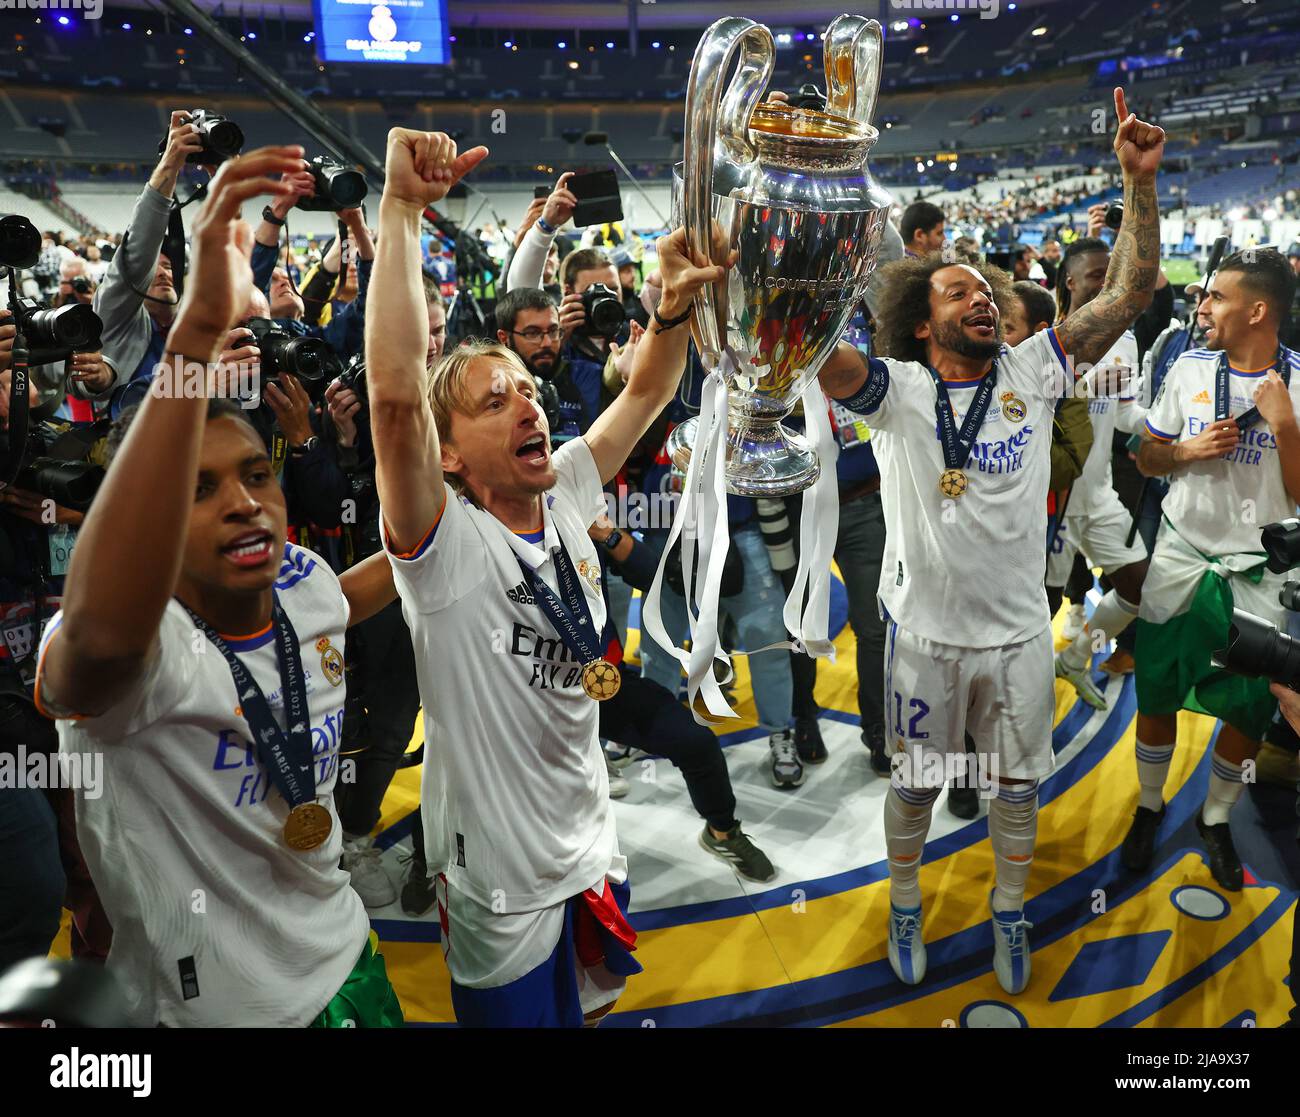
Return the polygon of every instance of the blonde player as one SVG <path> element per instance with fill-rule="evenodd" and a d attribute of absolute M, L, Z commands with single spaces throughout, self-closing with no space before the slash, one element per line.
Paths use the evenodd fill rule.
<path fill-rule="evenodd" d="M 1125 215 L 1101 294 L 1061 323 L 1008 350 L 1000 341 L 1000 316 L 1013 297 L 1006 274 L 980 266 L 946 264 L 939 255 L 890 264 L 879 315 L 881 350 L 893 359 L 864 359 L 843 345 L 821 375 L 823 389 L 850 409 L 868 416 L 881 472 L 887 534 L 879 597 L 889 620 L 885 689 L 892 716 L 897 765 L 886 802 L 885 827 L 891 884 L 888 956 L 901 982 L 918 984 L 926 968 L 918 871 L 934 802 L 946 772 L 929 761 L 948 753 L 963 756 L 966 731 L 978 742 L 999 785 L 990 806 L 989 830 L 997 867 L 991 899 L 995 973 L 1006 992 L 1019 993 L 1030 978 L 1030 959 L 1023 902 L 1036 837 L 1037 785 L 1052 770 L 1053 646 L 1043 582 L 1051 422 L 1055 400 L 1073 381 L 1067 360 L 1095 365 L 1150 301 L 1159 264 L 1155 177 L 1163 149 L 1164 132 L 1128 114 L 1121 89 L 1114 92 L 1119 124 L 1114 144 L 1124 175 Z"/>
<path fill-rule="evenodd" d="M 103 795 L 76 794 L 78 837 L 114 931 L 108 965 L 126 994 L 131 1019 L 137 1026 L 398 1026 L 403 1019 L 359 900 L 339 866 L 342 832 L 333 803 L 344 702 L 344 630 L 395 599 L 393 583 L 382 555 L 336 578 L 324 560 L 286 542 L 286 506 L 263 442 L 234 402 L 163 393 L 168 380 L 159 378 L 143 405 L 114 429 L 120 445 L 78 537 L 62 606 L 44 634 L 35 695 L 41 711 L 57 718 L 61 752 L 103 757 Z M 304 168 L 301 148 L 265 148 L 223 165 L 195 222 L 190 282 L 167 341 L 166 365 L 210 370 L 252 291 L 249 228 L 238 221 L 241 202 L 285 189 L 264 176 Z"/>
<path fill-rule="evenodd" d="M 415 649 L 427 740 L 421 805 L 429 867 L 435 874 L 455 1011 L 463 1025 L 577 1025 L 593 1022 L 609 1010 L 638 964 L 628 955 L 635 938 L 626 921 L 626 863 L 619 853 L 598 734 L 598 700 L 609 696 L 619 674 L 601 656 L 605 619 L 599 560 L 586 529 L 604 508 L 602 491 L 675 391 L 685 366 L 691 298 L 703 283 L 722 278 L 723 267 L 696 266 L 686 257 L 682 230 L 658 242 L 664 297 L 638 349 L 627 386 L 587 431 L 553 455 L 533 378 L 513 352 L 501 345 L 461 346 L 426 379 L 423 362 L 426 333 L 420 289 L 420 214 L 488 154 L 482 147 L 461 154 L 447 135 L 395 129 L 389 133 L 386 181 L 367 321 L 368 378 L 383 531 Z"/>

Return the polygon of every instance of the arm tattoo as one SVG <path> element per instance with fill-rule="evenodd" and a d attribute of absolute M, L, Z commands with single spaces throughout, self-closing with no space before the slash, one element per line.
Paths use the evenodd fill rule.
<path fill-rule="evenodd" d="M 1082 364 L 1093 365 L 1100 361 L 1123 333 L 1151 303 L 1159 270 L 1159 221 L 1155 179 L 1140 181 L 1126 179 L 1124 186 L 1124 218 L 1113 248 L 1104 286 L 1093 300 L 1070 315 L 1056 330 L 1062 347 L 1072 359 L 1077 370 Z"/>

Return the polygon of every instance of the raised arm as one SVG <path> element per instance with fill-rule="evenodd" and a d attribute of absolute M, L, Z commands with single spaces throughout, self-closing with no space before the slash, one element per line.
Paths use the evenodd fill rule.
<path fill-rule="evenodd" d="M 671 401 L 685 369 L 690 332 L 688 322 L 664 330 L 654 318 L 638 343 L 626 387 L 596 420 L 584 436 L 603 482 L 608 482 L 617 473 L 658 414 Z M 693 262 L 687 254 L 684 228 L 680 228 L 657 242 L 658 261 L 663 280 L 663 295 L 658 307 L 658 317 L 667 322 L 690 310 L 694 296 L 705 283 L 721 281 L 727 268 L 708 264 L 702 253 Z"/>
<path fill-rule="evenodd" d="M 378 552 L 339 575 L 340 585 L 349 606 L 348 626 L 354 625 L 371 617 L 397 598 L 391 563 L 383 552 Z"/>
<path fill-rule="evenodd" d="M 365 336 L 372 433 L 376 456 L 376 479 L 390 545 L 400 554 L 414 549 L 440 517 L 445 497 L 439 442 L 425 388 L 428 321 L 420 262 L 420 221 L 424 208 L 443 198 L 454 183 L 487 156 L 487 149 L 480 146 L 458 156 L 456 144 L 444 134 L 393 128 L 388 137 L 385 187 L 379 210 L 379 240 L 371 282 Z"/>
<path fill-rule="evenodd" d="M 46 702 L 89 715 L 105 712 L 137 677 L 155 643 L 162 617 L 180 573 L 196 483 L 208 399 L 181 392 L 165 396 L 150 392 L 110 468 L 81 529 L 65 583 L 62 628 L 48 646 L 41 674 Z M 264 176 L 302 167 L 301 147 L 266 148 L 224 163 L 193 226 L 190 281 L 167 342 L 166 363 L 196 361 L 211 366 L 217 359 L 228 331 L 244 312 L 252 287 L 248 256 L 252 241 L 248 226 L 239 221 L 241 203 L 262 193 L 276 193 L 285 188 Z M 114 572 L 106 588 L 105 571 Z"/>
<path fill-rule="evenodd" d="M 1094 299 L 1070 315 L 1055 329 L 1062 348 L 1078 371 L 1082 365 L 1095 365 L 1151 302 L 1159 272 L 1160 247 L 1156 174 L 1163 152 L 1165 134 L 1161 128 L 1140 121 L 1128 111 L 1122 88 L 1115 88 L 1115 105 L 1119 123 L 1113 144 L 1123 172 L 1124 215 L 1112 251 L 1104 286 Z"/>

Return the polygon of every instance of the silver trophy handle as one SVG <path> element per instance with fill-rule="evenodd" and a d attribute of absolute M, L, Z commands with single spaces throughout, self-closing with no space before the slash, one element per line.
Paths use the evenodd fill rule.
<path fill-rule="evenodd" d="M 827 88 L 827 112 L 854 120 L 864 125 L 871 125 L 878 96 L 883 59 L 883 36 L 880 24 L 875 20 L 856 15 L 845 14 L 836 18 L 829 26 L 826 35 L 824 53 Z"/>
<path fill-rule="evenodd" d="M 743 17 L 723 17 L 708 28 L 698 45 L 692 66 L 685 104 L 685 142 L 683 178 L 686 245 L 692 254 L 699 252 L 716 264 L 723 264 L 730 245 L 723 246 L 722 259 L 712 252 L 712 211 L 714 159 L 720 147 L 735 164 L 751 163 L 758 156 L 748 137 L 749 120 L 771 78 L 775 59 L 775 44 L 768 28 Z M 708 369 L 717 369 L 722 353 L 722 313 L 712 285 L 705 285 L 696 296 L 695 328 L 701 357 Z M 735 75 L 723 99 L 722 81 L 738 48 L 741 52 Z"/>

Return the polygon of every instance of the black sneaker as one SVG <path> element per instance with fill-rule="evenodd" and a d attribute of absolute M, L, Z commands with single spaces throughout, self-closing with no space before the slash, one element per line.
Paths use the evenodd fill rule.
<path fill-rule="evenodd" d="M 731 865 L 742 876 L 755 882 L 767 882 L 777 874 L 766 854 L 757 848 L 737 823 L 722 839 L 716 838 L 707 824 L 700 836 L 700 844 L 706 850 Z"/>
<path fill-rule="evenodd" d="M 1243 884 L 1243 869 L 1233 843 L 1228 822 L 1208 826 L 1204 821 L 1202 813 L 1198 812 L 1196 824 L 1209 856 L 1209 863 L 1212 876 L 1221 886 L 1230 891 L 1241 891 Z"/>
<path fill-rule="evenodd" d="M 885 733 L 883 724 L 863 728 L 863 742 L 870 751 L 870 762 L 872 770 L 878 775 L 888 778 L 892 773 L 891 761 L 886 751 L 885 742 Z"/>
<path fill-rule="evenodd" d="M 795 718 L 795 744 L 800 760 L 809 764 L 821 764 L 827 759 L 828 753 L 820 733 L 817 717 Z"/>
<path fill-rule="evenodd" d="M 1121 862 L 1128 871 L 1136 873 L 1143 872 L 1151 865 L 1154 854 L 1156 836 L 1158 828 L 1165 817 L 1167 807 L 1162 803 L 1159 812 L 1140 806 L 1136 810 L 1134 819 L 1122 844 L 1120 852 Z"/>
<path fill-rule="evenodd" d="M 435 905 L 434 882 L 423 859 L 412 856 L 409 860 L 409 871 L 400 893 L 400 902 L 402 909 L 407 915 L 415 917 L 422 916 L 429 912 Z"/>
<path fill-rule="evenodd" d="M 972 787 L 966 788 L 950 785 L 948 791 L 947 808 L 950 813 L 963 820 L 971 820 L 977 818 L 980 812 L 978 788 Z"/>

